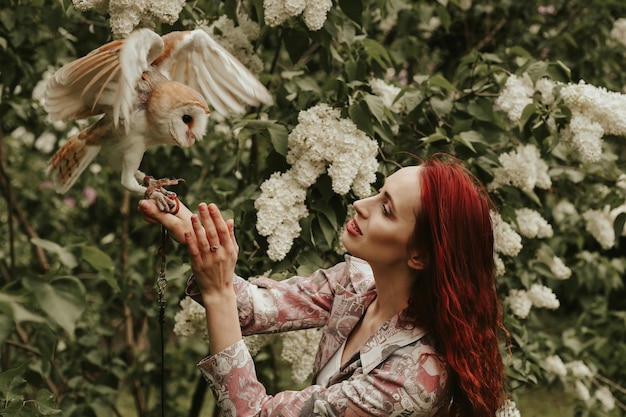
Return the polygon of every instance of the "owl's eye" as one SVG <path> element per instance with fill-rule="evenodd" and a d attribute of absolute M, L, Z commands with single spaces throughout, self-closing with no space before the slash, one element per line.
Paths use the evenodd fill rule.
<path fill-rule="evenodd" d="M 193 117 L 189 115 L 186 114 L 182 116 L 182 120 L 185 124 L 189 124 L 193 121 Z"/>

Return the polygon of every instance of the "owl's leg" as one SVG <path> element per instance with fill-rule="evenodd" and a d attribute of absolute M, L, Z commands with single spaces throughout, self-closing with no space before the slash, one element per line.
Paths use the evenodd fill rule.
<path fill-rule="evenodd" d="M 135 172 L 135 178 L 139 183 L 143 184 L 145 189 L 144 194 L 145 198 L 156 200 L 157 205 L 161 211 L 175 214 L 178 210 L 180 204 L 178 199 L 176 193 L 165 189 L 164 187 L 178 184 L 183 179 L 170 179 L 166 178 L 160 179 L 156 179 L 138 170 Z"/>

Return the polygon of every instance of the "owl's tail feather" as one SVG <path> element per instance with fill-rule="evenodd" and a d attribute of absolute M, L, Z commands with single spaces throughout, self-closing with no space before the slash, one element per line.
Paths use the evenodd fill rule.
<path fill-rule="evenodd" d="M 50 160 L 47 172 L 51 177 L 56 191 L 61 194 L 68 191 L 87 167 L 100 152 L 101 146 L 97 143 L 93 143 L 89 139 L 89 128 L 72 137 L 60 148 L 57 151 Z"/>

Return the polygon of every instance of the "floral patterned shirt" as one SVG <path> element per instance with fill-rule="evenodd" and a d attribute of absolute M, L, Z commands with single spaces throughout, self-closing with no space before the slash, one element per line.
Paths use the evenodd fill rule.
<path fill-rule="evenodd" d="M 450 400 L 447 363 L 434 349 L 432 342 L 422 329 L 400 324 L 397 314 L 377 330 L 325 385 L 313 385 L 300 391 L 284 391 L 272 396 L 267 394 L 265 388 L 257 379 L 253 360 L 243 340 L 201 361 L 199 367 L 213 391 L 223 416 L 331 416 L 338 417 L 377 416 L 434 416 L 445 410 Z M 309 277 L 293 277 L 283 281 L 262 278 L 249 282 L 235 275 L 234 282 L 237 295 L 241 328 L 244 335 L 294 330 L 315 327 L 324 327 L 314 365 L 313 380 L 319 371 L 342 345 L 376 296 L 373 274 L 367 262 L 347 255 L 345 261 L 329 269 L 319 270 Z M 192 294 L 195 284 L 190 280 L 187 294 Z"/>

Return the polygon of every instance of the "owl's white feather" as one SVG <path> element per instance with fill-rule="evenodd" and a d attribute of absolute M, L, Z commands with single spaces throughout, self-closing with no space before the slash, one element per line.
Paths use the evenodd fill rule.
<path fill-rule="evenodd" d="M 161 37 L 151 30 L 147 29 L 138 29 L 130 34 L 124 42 L 119 54 L 119 64 L 121 71 L 117 84 L 117 88 L 113 105 L 112 118 L 117 127 L 120 118 L 128 121 L 131 113 L 136 104 L 136 91 L 137 85 L 143 73 L 149 69 L 152 63 L 159 55 L 163 50 L 164 43 Z M 125 127 L 128 132 L 129 127 L 127 122 Z"/>

